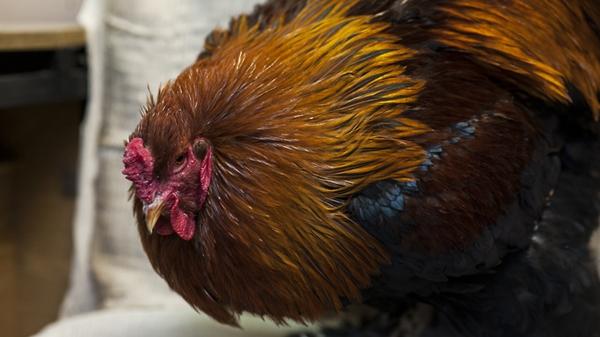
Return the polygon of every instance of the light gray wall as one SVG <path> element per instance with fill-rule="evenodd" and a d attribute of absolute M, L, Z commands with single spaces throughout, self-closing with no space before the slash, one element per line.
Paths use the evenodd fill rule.
<path fill-rule="evenodd" d="M 75 22 L 76 16 L 80 7 L 82 0 L 0 0 L 0 29 L 2 24 L 45 23 L 52 23 Z"/>

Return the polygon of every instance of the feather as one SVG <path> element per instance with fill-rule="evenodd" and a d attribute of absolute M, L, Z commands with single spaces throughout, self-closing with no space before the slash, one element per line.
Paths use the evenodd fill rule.
<path fill-rule="evenodd" d="M 600 211 L 588 196 L 598 191 L 596 166 L 568 153 L 583 143 L 597 149 L 600 109 L 600 7 L 591 0 L 525 0 L 521 1 L 445 0 L 272 0 L 209 35 L 198 60 L 160 90 L 156 99 L 151 98 L 129 144 L 136 149 L 125 154 L 126 174 L 134 183 L 134 206 L 143 246 L 154 268 L 189 304 L 222 322 L 236 325 L 239 313 L 249 312 L 284 323 L 286 319 L 311 322 L 331 311 L 340 312 L 352 303 L 368 303 L 389 314 L 401 303 L 425 300 L 444 313 L 444 330 L 466 336 L 563 336 L 560 327 L 545 329 L 555 321 L 564 323 L 581 316 L 581 331 L 591 331 L 589 319 L 598 307 L 581 297 L 598 292 L 598 276 L 584 263 L 568 267 L 577 257 L 586 262 L 590 254 L 584 244 Z M 172 222 L 189 242 L 174 235 L 155 235 L 146 232 L 144 208 L 151 201 L 144 181 L 165 185 L 181 152 L 204 158 L 192 180 L 177 184 Z M 574 197 L 572 185 L 587 184 L 584 197 Z M 523 314 L 523 319 L 507 320 L 511 306 Z M 572 177 L 580 169 L 584 179 Z M 575 253 L 564 246 L 577 245 Z M 573 215 L 567 207 L 581 211 Z M 187 230 L 195 220 L 195 231 Z"/>

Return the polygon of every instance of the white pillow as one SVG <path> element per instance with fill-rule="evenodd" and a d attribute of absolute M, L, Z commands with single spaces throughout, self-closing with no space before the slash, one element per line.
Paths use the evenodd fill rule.
<path fill-rule="evenodd" d="M 174 310 L 147 309 L 143 310 L 125 309 L 99 311 L 63 320 L 49 326 L 33 337 L 147 337 L 280 337 L 288 336 L 291 332 L 306 331 L 310 329 L 295 325 L 287 327 L 275 327 L 272 323 L 263 321 L 257 318 L 245 316 L 241 319 L 242 330 L 218 324 L 209 318 L 184 309 Z"/>

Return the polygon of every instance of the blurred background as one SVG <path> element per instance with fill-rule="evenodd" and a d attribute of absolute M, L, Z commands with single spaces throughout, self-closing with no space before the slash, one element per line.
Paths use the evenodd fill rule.
<path fill-rule="evenodd" d="M 82 0 L 56 0 L 43 2 L 32 0 L 13 1 L 1 0 L 0 5 L 0 316 L 1 336 L 28 336 L 58 317 L 58 312 L 68 285 L 72 251 L 72 228 L 76 197 L 80 127 L 85 115 L 85 103 L 88 97 L 87 72 L 85 47 L 86 41 L 84 29 L 75 22 Z"/>
<path fill-rule="evenodd" d="M 40 336 L 282 336 L 289 330 L 273 328 L 270 324 L 251 318 L 243 318 L 245 331 L 223 327 L 194 312 L 166 287 L 163 281 L 151 270 L 138 240 L 127 195 L 128 184 L 120 175 L 123 141 L 136 125 L 149 88 L 153 91 L 192 62 L 202 48 L 204 38 L 216 25 L 225 26 L 231 16 L 251 9 L 258 0 L 18 0 L 0 0 L 0 337 Z"/>

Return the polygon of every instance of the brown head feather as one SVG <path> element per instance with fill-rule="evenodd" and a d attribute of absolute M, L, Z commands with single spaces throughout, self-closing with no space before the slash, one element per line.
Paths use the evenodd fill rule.
<path fill-rule="evenodd" d="M 424 84 L 405 75 L 401 63 L 415 53 L 399 45 L 385 23 L 373 23 L 368 16 L 345 17 L 353 2 L 310 1 L 296 18 L 283 26 L 283 18 L 264 31 L 240 23 L 238 34 L 207 58 L 199 61 L 162 89 L 155 104 L 149 107 L 135 135 L 143 138 L 154 153 L 184 145 L 164 145 L 199 136 L 206 138 L 214 150 L 213 179 L 205 206 L 198 216 L 198 230 L 194 242 L 185 242 L 173 236 L 163 237 L 146 233 L 140 201 L 135 202 L 142 242 L 154 267 L 190 304 L 221 321 L 233 324 L 238 313 L 245 311 L 268 316 L 279 322 L 286 318 L 311 321 L 329 310 L 341 310 L 343 299 L 359 302 L 361 289 L 369 286 L 371 279 L 388 260 L 388 256 L 380 244 L 344 214 L 343 209 L 349 197 L 374 182 L 385 179 L 413 180 L 412 172 L 424 161 L 425 151 L 409 139 L 429 131 L 427 126 L 402 116 Z"/>

